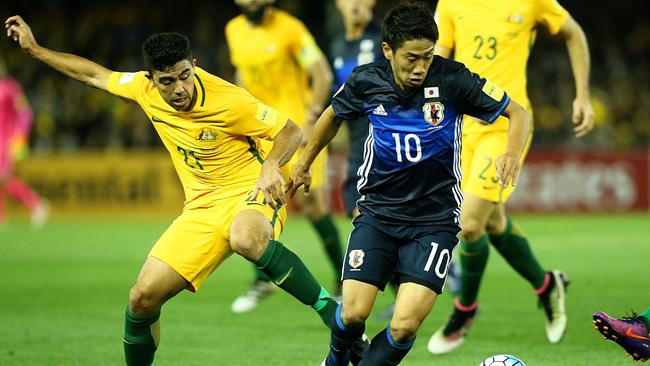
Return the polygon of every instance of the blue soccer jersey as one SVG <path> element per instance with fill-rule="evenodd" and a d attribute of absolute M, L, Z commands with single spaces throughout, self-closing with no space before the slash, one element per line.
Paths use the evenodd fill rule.
<path fill-rule="evenodd" d="M 357 120 L 365 114 L 370 122 L 371 131 L 365 143 L 364 160 L 359 169 L 359 178 L 357 186 L 361 195 L 358 205 L 362 213 L 368 214 L 381 221 L 423 225 L 430 224 L 450 224 L 458 226 L 462 199 L 460 184 L 462 177 L 460 163 L 462 116 L 467 114 L 491 123 L 496 119 L 509 103 L 509 96 L 496 85 L 476 74 L 471 73 L 463 64 L 444 58 L 435 56 L 422 86 L 406 91 L 401 90 L 395 83 L 389 61 L 383 60 L 356 68 L 353 73 L 332 99 L 332 107 L 338 117 L 347 121 Z"/>

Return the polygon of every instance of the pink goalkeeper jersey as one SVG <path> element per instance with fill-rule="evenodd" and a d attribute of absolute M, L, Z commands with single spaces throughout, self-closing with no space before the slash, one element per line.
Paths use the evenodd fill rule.
<path fill-rule="evenodd" d="M 23 93 L 21 86 L 14 80 L 8 77 L 0 78 L 0 172 L 10 168 L 12 159 L 10 151 L 14 139 L 21 138 L 25 138 L 28 133 L 31 126 L 33 114 Z"/>

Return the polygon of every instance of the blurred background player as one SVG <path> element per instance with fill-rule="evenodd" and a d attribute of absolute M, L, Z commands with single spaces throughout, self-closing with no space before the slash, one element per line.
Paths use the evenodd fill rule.
<path fill-rule="evenodd" d="M 230 52 L 231 61 L 236 69 L 236 83 L 244 87 L 261 101 L 283 113 L 300 125 L 303 131 L 303 146 L 309 137 L 315 123 L 330 95 L 332 73 L 325 57 L 302 22 L 283 10 L 273 7 L 274 0 L 235 0 L 236 4 L 241 8 L 242 14 L 229 21 L 226 26 L 226 38 Z M 343 257 L 338 230 L 329 211 L 328 203 L 325 197 L 327 192 L 327 151 L 322 151 L 312 169 L 314 183 L 308 195 L 299 195 L 298 203 L 302 212 L 306 214 L 319 236 L 332 266 L 336 288 L 335 292 L 339 292 L 340 273 Z M 256 307 L 259 301 L 272 293 L 274 286 L 257 270 L 256 277 L 248 291 L 233 302 L 231 311 L 238 313 L 250 311 Z"/>
<path fill-rule="evenodd" d="M 461 244 L 458 249 L 461 267 L 461 281 L 460 296 L 456 299 L 453 313 L 446 324 L 433 335 L 428 344 L 429 351 L 435 354 L 447 353 L 460 346 L 476 314 L 478 305 L 477 300 L 480 284 L 488 259 L 488 243 L 492 243 L 496 249 L 514 269 L 532 285 L 547 318 L 545 326 L 548 340 L 552 343 L 560 342 L 568 324 L 565 309 L 565 287 L 568 283 L 561 271 L 545 271 L 532 253 L 527 238 L 506 214 L 505 205 L 515 187 L 499 188 L 494 172 L 494 163 L 505 147 L 508 120 L 501 118 L 489 126 L 482 121 L 468 116 L 464 119 L 462 161 L 464 200 L 461 213 Z M 471 70 L 493 81 L 509 92 L 512 98 L 532 112 L 526 89 L 526 66 L 532 42 L 535 38 L 537 27 L 543 26 L 553 35 L 558 34 L 566 40 L 574 76 L 576 96 L 573 105 L 574 132 L 577 137 L 585 136 L 593 127 L 594 113 L 590 102 L 589 79 L 590 59 L 587 41 L 582 29 L 564 8 L 554 0 L 539 0 L 524 3 L 508 0 L 486 1 L 474 0 L 440 0 L 437 5 L 436 15 L 440 30 L 440 39 L 435 47 L 437 54 L 448 58 L 454 49 L 454 59 L 463 63 Z M 528 144 L 522 156 L 523 163 L 532 137 L 532 129 Z"/>
<path fill-rule="evenodd" d="M 627 351 L 628 355 L 632 357 L 636 361 L 647 361 L 650 357 L 650 306 L 641 316 L 634 313 L 630 317 L 614 318 L 605 313 L 600 311 L 593 314 L 593 322 L 595 325 L 595 329 L 599 331 L 606 339 L 613 340 Z"/>
<path fill-rule="evenodd" d="M 8 195 L 25 206 L 30 212 L 32 226 L 38 230 L 43 226 L 48 217 L 49 211 L 47 203 L 33 190 L 16 176 L 14 170 L 15 163 L 26 156 L 28 148 L 29 133 L 32 125 L 33 114 L 21 87 L 17 81 L 7 75 L 4 60 L 0 57 L 0 228 L 5 225 L 6 217 L 6 199 Z"/>
<path fill-rule="evenodd" d="M 336 0 L 336 6 L 343 19 L 344 30 L 336 36 L 330 44 L 329 57 L 333 67 L 335 77 L 332 91 L 336 92 L 352 73 L 354 67 L 382 59 L 381 46 L 381 28 L 373 19 L 372 11 L 376 0 Z M 359 121 L 346 121 L 348 136 L 347 174 L 343 183 L 342 194 L 347 215 L 351 218 L 358 216 L 359 212 L 356 203 L 360 197 L 357 187 L 358 176 L 357 172 L 363 161 L 364 146 L 369 135 L 368 129 L 369 125 L 367 118 L 363 116 Z"/>

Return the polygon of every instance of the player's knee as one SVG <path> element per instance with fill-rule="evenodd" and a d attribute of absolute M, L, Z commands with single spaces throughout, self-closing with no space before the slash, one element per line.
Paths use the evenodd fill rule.
<path fill-rule="evenodd" d="M 261 257 L 271 237 L 266 231 L 257 229 L 249 230 L 238 230 L 236 229 L 231 231 L 230 245 L 233 251 L 250 260 L 256 260 Z"/>
<path fill-rule="evenodd" d="M 391 335 L 394 340 L 399 343 L 406 343 L 414 338 L 420 325 L 420 322 L 414 319 L 393 319 L 390 323 L 390 329 Z"/>
<path fill-rule="evenodd" d="M 472 217 L 465 217 L 461 218 L 461 222 L 462 230 L 460 234 L 463 239 L 467 242 L 472 242 L 478 240 L 485 232 L 485 227 L 480 220 Z"/>
<path fill-rule="evenodd" d="M 151 287 L 144 286 L 144 285 L 137 284 L 130 290 L 129 297 L 129 309 L 133 314 L 140 315 L 146 315 L 152 313 L 162 305 L 162 302 Z"/>
<path fill-rule="evenodd" d="M 364 311 L 366 310 L 360 307 L 350 306 L 344 306 L 341 310 L 341 319 L 345 325 L 350 326 L 354 326 L 363 324 L 367 319 L 369 315 L 369 311 Z"/>
<path fill-rule="evenodd" d="M 486 229 L 489 235 L 500 235 L 505 231 L 507 222 L 507 218 L 499 216 L 499 217 L 492 218 L 487 222 Z"/>

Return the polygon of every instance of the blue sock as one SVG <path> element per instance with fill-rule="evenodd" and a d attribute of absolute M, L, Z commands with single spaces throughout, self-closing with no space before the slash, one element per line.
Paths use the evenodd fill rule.
<path fill-rule="evenodd" d="M 363 357 L 359 366 L 391 366 L 399 364 L 410 350 L 415 342 L 415 338 L 408 342 L 404 343 L 399 343 L 395 341 L 390 333 L 389 327 L 388 327 L 381 331 L 372 339 L 370 347 Z"/>
<path fill-rule="evenodd" d="M 331 332 L 331 337 L 330 350 L 327 356 L 326 363 L 327 366 L 347 366 L 350 359 L 350 350 L 354 341 L 362 335 L 365 329 L 365 324 L 357 325 L 352 325 L 346 326 L 343 322 L 341 316 L 341 305 L 338 306 L 332 319 Z"/>

